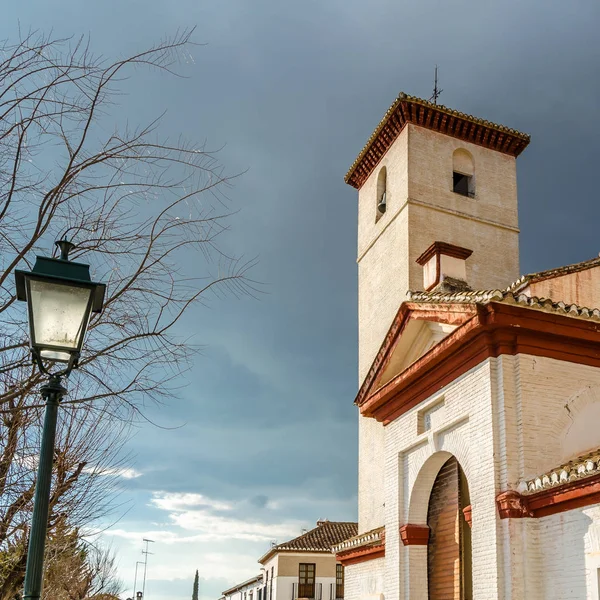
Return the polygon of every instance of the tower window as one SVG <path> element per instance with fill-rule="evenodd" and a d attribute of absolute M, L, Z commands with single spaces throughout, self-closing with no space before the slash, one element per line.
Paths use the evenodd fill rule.
<path fill-rule="evenodd" d="M 377 184 L 376 207 L 376 222 L 380 219 L 383 214 L 385 214 L 387 206 L 387 174 L 386 167 L 382 167 L 378 175 Z"/>
<path fill-rule="evenodd" d="M 465 148 L 459 148 L 453 152 L 453 192 L 465 196 L 475 198 L 475 174 L 473 157 Z"/>
<path fill-rule="evenodd" d="M 474 197 L 474 190 L 472 184 L 472 176 L 471 176 L 456 172 L 453 172 L 453 191 L 464 196 Z"/>

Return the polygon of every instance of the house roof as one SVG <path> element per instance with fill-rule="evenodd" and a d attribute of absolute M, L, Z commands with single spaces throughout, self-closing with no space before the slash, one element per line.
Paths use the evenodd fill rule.
<path fill-rule="evenodd" d="M 594 451 L 581 456 L 534 478 L 523 482 L 522 487 L 527 487 L 521 492 L 525 495 L 535 493 L 541 490 L 561 486 L 576 480 L 582 479 L 596 475 L 600 475 L 600 448 Z"/>
<path fill-rule="evenodd" d="M 600 266 L 600 256 L 595 258 L 580 262 L 560 267 L 542 271 L 522 276 L 521 278 L 511 284 L 507 289 L 511 291 L 520 291 L 529 284 L 583 271 L 595 267 Z"/>
<path fill-rule="evenodd" d="M 384 526 L 359 534 L 340 542 L 332 547 L 332 550 L 337 553 L 348 550 L 353 550 L 357 548 L 366 546 L 377 545 L 384 543 L 385 537 L 385 526 Z"/>
<path fill-rule="evenodd" d="M 330 553 L 333 546 L 358 534 L 358 524 L 354 522 L 336 522 L 325 520 L 317 521 L 317 527 L 293 539 L 277 545 L 271 548 L 258 562 L 263 563 L 277 553 L 282 551 L 305 552 L 326 552 Z"/>
<path fill-rule="evenodd" d="M 359 189 L 408 122 L 482 146 L 514 156 L 518 156 L 530 142 L 530 136 L 513 129 L 448 108 L 401 92 L 374 131 L 345 176 L 345 182 Z"/>
<path fill-rule="evenodd" d="M 455 304 L 459 303 L 476 304 L 486 304 L 490 302 L 502 302 L 508 304 L 516 304 L 537 310 L 585 319 L 600 320 L 600 309 L 583 307 L 575 304 L 567 304 L 562 301 L 554 301 L 550 299 L 531 296 L 518 292 L 494 290 L 486 291 L 461 291 L 452 293 L 420 292 L 409 292 L 409 301 L 417 303 L 446 303 Z"/>
<path fill-rule="evenodd" d="M 237 584 L 230 588 L 222 592 L 222 596 L 230 595 L 235 592 L 244 588 L 260 582 L 264 578 L 260 574 L 256 576 L 241 583 Z"/>

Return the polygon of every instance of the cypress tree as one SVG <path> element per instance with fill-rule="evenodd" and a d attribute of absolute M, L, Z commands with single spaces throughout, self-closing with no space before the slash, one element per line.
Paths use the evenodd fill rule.
<path fill-rule="evenodd" d="M 199 574 L 197 569 L 196 571 L 193 588 L 192 600 L 199 600 L 198 593 L 199 595 Z"/>

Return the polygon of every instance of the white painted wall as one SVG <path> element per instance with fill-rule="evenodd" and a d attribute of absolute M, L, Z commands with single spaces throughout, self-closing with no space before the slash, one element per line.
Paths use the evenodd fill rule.
<path fill-rule="evenodd" d="M 276 587 L 276 591 L 273 600 L 295 600 L 298 598 L 297 591 L 298 577 L 286 577 L 280 576 L 275 579 Z M 318 572 L 316 573 L 316 594 L 321 594 L 317 596 L 316 600 L 335 600 L 335 578 L 329 577 L 319 577 Z M 295 593 L 293 593 L 295 585 Z M 333 593 L 333 599 L 331 596 Z"/>
<path fill-rule="evenodd" d="M 387 600 L 427 600 L 426 547 L 404 547 L 399 538 L 399 528 L 403 523 L 425 524 L 430 490 L 438 470 L 450 455 L 456 456 L 467 476 L 472 501 L 473 587 L 475 599 L 581 600 L 598 599 L 598 570 L 600 566 L 600 505 L 539 519 L 499 519 L 494 497 L 501 491 L 517 488 L 520 482 L 550 470 L 578 455 L 600 447 L 600 428 L 597 416 L 600 410 L 600 369 L 551 359 L 519 355 L 488 359 L 384 428 L 385 448 L 385 495 L 386 558 L 347 567 L 347 600 L 365 600 L 360 581 L 370 580 L 374 595 L 383 594 Z M 443 406 L 437 408 L 430 431 L 419 433 L 419 416 L 443 399 Z M 384 564 L 383 577 L 378 577 L 381 560 Z"/>
<path fill-rule="evenodd" d="M 381 590 L 383 590 L 384 584 L 383 582 L 385 574 L 385 558 L 381 558 L 370 561 L 347 566 L 345 572 L 345 597 L 354 600 L 384 600 Z"/>

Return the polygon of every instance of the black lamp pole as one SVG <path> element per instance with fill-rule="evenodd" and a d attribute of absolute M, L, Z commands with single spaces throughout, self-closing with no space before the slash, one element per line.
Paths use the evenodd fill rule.
<path fill-rule="evenodd" d="M 31 350 L 34 362 L 42 372 L 48 376 L 48 382 L 41 387 L 40 392 L 46 404 L 28 549 L 23 600 L 39 600 L 42 595 L 44 555 L 48 523 L 58 406 L 67 391 L 60 382 L 76 367 L 91 314 L 102 310 L 105 288 L 104 284 L 92 282 L 89 273 L 89 266 L 69 261 L 68 254 L 74 246 L 69 241 L 63 240 L 57 243 L 61 251 L 60 258 L 37 257 L 35 265 L 31 272 L 15 271 L 17 299 L 27 301 L 29 317 Z M 53 361 L 49 364 L 68 363 L 65 369 L 52 373 L 48 372 L 43 359 Z"/>
<path fill-rule="evenodd" d="M 46 402 L 45 414 L 38 468 L 34 501 L 34 506 L 29 540 L 24 590 L 24 600 L 37 600 L 41 597 L 42 589 L 44 555 L 48 520 L 54 448 L 58 408 L 59 404 L 66 392 L 65 388 L 61 384 L 61 375 L 53 375 L 40 391 Z"/>

